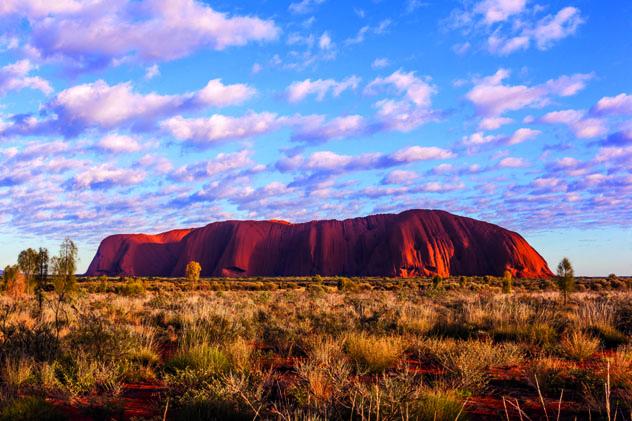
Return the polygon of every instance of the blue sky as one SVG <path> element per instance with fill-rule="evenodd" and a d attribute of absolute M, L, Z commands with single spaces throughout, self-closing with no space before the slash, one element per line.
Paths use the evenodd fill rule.
<path fill-rule="evenodd" d="M 493 222 L 523 234 L 553 266 L 567 255 L 581 275 L 632 274 L 632 2 L 563 1 L 493 0 L 466 1 L 398 0 L 349 1 L 313 0 L 245 2 L 180 0 L 2 0 L 0 16 L 0 266 L 13 263 L 21 248 L 45 246 L 54 251 L 65 235 L 75 239 L 80 248 L 81 270 L 86 268 L 103 236 L 124 232 L 158 232 L 178 227 L 193 227 L 224 219 L 282 219 L 298 222 L 319 218 L 343 218 L 415 208 L 436 208 Z"/>

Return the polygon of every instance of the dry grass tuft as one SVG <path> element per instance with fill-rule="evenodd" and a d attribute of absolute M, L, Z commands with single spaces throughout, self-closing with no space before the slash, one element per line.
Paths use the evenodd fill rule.
<path fill-rule="evenodd" d="M 567 334 L 563 337 L 560 345 L 564 354 L 568 357 L 575 360 L 582 361 L 590 357 L 596 353 L 600 346 L 600 341 L 596 338 L 579 331 L 574 331 Z"/>
<path fill-rule="evenodd" d="M 365 334 L 352 333 L 347 338 L 345 345 L 346 351 L 351 359 L 362 372 L 375 373 L 379 373 L 395 366 L 402 354 L 404 349 L 403 342 L 400 337 L 390 336 L 385 336 L 381 337 L 375 336 L 369 336 Z"/>

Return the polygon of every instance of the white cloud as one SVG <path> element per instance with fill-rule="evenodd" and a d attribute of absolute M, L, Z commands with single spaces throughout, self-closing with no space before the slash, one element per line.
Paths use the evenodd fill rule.
<path fill-rule="evenodd" d="M 593 74 L 576 74 L 569 76 L 563 76 L 557 79 L 550 80 L 543 84 L 531 86 L 521 85 L 506 85 L 502 82 L 509 77 L 510 73 L 507 69 L 500 69 L 493 75 L 477 80 L 473 88 L 466 94 L 466 98 L 472 102 L 476 108 L 479 115 L 486 117 L 497 117 L 508 111 L 514 111 L 529 107 L 540 107 L 549 103 L 551 95 L 566 96 L 573 95 L 585 87 L 586 82 L 592 78 Z"/>
<path fill-rule="evenodd" d="M 479 123 L 478 128 L 484 130 L 494 130 L 499 128 L 502 126 L 513 122 L 513 119 L 505 117 L 488 117 L 482 119 Z"/>
<path fill-rule="evenodd" d="M 52 14 L 65 14 L 78 12 L 84 7 L 80 1 L 74 0 L 58 0 L 54 1 L 38 0 L 3 0 L 0 4 L 0 15 L 19 14 L 27 16 L 30 18 L 42 18 Z"/>
<path fill-rule="evenodd" d="M 295 127 L 295 131 L 292 136 L 293 140 L 313 142 L 320 142 L 348 137 L 358 136 L 364 133 L 367 129 L 364 117 L 357 115 L 340 116 L 327 121 L 324 116 L 314 116 L 302 117 L 293 119 L 293 124 Z"/>
<path fill-rule="evenodd" d="M 345 40 L 344 44 L 348 46 L 363 43 L 367 34 L 372 33 L 378 35 L 385 34 L 392 23 L 391 19 L 383 19 L 378 25 L 374 26 L 366 25 L 360 28 L 355 36 Z"/>
<path fill-rule="evenodd" d="M 300 1 L 291 3 L 288 8 L 291 13 L 298 14 L 306 14 L 312 12 L 315 8 L 317 6 L 323 3 L 326 0 L 302 0 Z"/>
<path fill-rule="evenodd" d="M 212 159 L 193 165 L 185 165 L 173 171 L 171 177 L 179 181 L 184 181 L 189 182 L 218 175 L 224 175 L 235 170 L 241 170 L 253 165 L 254 163 L 251 159 L 252 151 L 245 149 L 241 151 L 232 153 L 220 153 Z"/>
<path fill-rule="evenodd" d="M 377 102 L 373 105 L 378 109 L 376 121 L 374 124 L 374 131 L 387 130 L 395 130 L 403 132 L 408 132 L 428 122 L 437 120 L 437 115 L 430 109 L 424 106 L 417 106 L 409 101 L 403 100 L 397 100 L 385 99 Z"/>
<path fill-rule="evenodd" d="M 389 60 L 386 58 L 381 57 L 383 58 L 378 58 L 374 59 L 371 65 L 372 69 L 381 69 L 389 66 L 390 64 Z"/>
<path fill-rule="evenodd" d="M 27 17 L 32 28 L 31 47 L 45 57 L 61 56 L 81 66 L 90 67 L 102 65 L 131 56 L 137 56 L 146 61 L 171 60 L 183 57 L 201 48 L 220 50 L 233 46 L 241 46 L 253 41 L 271 41 L 278 37 L 280 30 L 273 21 L 247 16 L 232 16 L 216 11 L 198 0 L 153 0 L 140 3 L 136 2 L 98 0 L 85 2 L 67 0 L 55 1 L 27 0 L 26 2 L 10 0 L 8 4 L 3 3 L 0 14 L 19 14 Z"/>
<path fill-rule="evenodd" d="M 371 29 L 368 25 L 360 28 L 358 32 L 355 37 L 349 38 L 345 40 L 344 44 L 346 45 L 350 45 L 359 44 L 363 42 L 364 42 L 366 33 Z"/>
<path fill-rule="evenodd" d="M 468 136 L 464 136 L 462 139 L 462 144 L 469 146 L 478 146 L 497 142 L 502 138 L 497 135 L 486 135 L 482 132 L 476 132 Z"/>
<path fill-rule="evenodd" d="M 253 161 L 249 158 L 252 152 L 248 150 L 244 150 L 234 153 L 220 153 L 212 160 L 207 163 L 206 170 L 207 175 L 213 175 L 226 172 L 230 170 L 243 168 L 253 164 Z"/>
<path fill-rule="evenodd" d="M 245 84 L 238 84 L 224 85 L 220 79 L 214 79 L 209 81 L 205 87 L 195 95 L 195 99 L 202 104 L 206 106 L 221 107 L 240 104 L 253 97 L 256 93 L 255 89 Z"/>
<path fill-rule="evenodd" d="M 208 106 L 219 107 L 241 103 L 253 95 L 254 89 L 242 84 L 223 85 L 219 79 L 209 81 L 204 88 L 196 92 L 179 95 L 160 95 L 155 93 L 143 94 L 134 92 L 130 82 L 109 86 L 106 81 L 101 80 L 91 83 L 75 86 L 60 92 L 52 102 L 50 106 L 60 116 L 62 123 L 92 126 L 94 125 L 108 128 L 131 122 L 136 123 L 142 123 L 160 116 L 168 115 L 180 111 Z"/>
<path fill-rule="evenodd" d="M 323 50 L 328 50 L 333 49 L 334 45 L 330 36 L 327 32 L 324 32 L 319 39 L 319 43 L 318 44 L 320 49 Z"/>
<path fill-rule="evenodd" d="M 401 149 L 390 155 L 392 159 L 398 162 L 411 162 L 427 160 L 442 159 L 447 159 L 452 158 L 456 155 L 451 151 L 437 147 L 432 147 L 413 146 Z"/>
<path fill-rule="evenodd" d="M 594 111 L 599 114 L 608 115 L 632 115 L 632 95 L 622 93 L 613 97 L 604 97 L 600 99 L 594 107 Z"/>
<path fill-rule="evenodd" d="M 539 49 L 545 50 L 551 47 L 554 42 L 567 37 L 575 33 L 577 29 L 584 21 L 581 15 L 580 10 L 574 7 L 564 7 L 554 16 L 550 15 L 540 20 L 532 31 L 532 35 L 536 42 Z"/>
<path fill-rule="evenodd" d="M 407 0 L 406 3 L 406 13 L 408 14 L 413 13 L 418 9 L 420 8 L 429 6 L 429 4 L 430 3 L 419 0 Z"/>
<path fill-rule="evenodd" d="M 471 46 L 470 42 L 462 42 L 464 43 L 459 43 L 455 44 L 452 46 L 452 50 L 458 55 L 463 55 L 469 51 L 471 47 Z"/>
<path fill-rule="evenodd" d="M 187 119 L 180 116 L 173 117 L 164 121 L 160 124 L 162 128 L 179 140 L 186 141 L 199 146 L 207 146 L 222 140 L 237 139 L 247 138 L 263 134 L 278 129 L 283 122 L 276 114 L 264 112 L 265 113 L 249 113 L 240 117 L 235 117 L 218 114 L 215 114 L 207 118 L 197 118 Z"/>
<path fill-rule="evenodd" d="M 607 132 L 607 128 L 603 120 L 596 118 L 586 117 L 585 111 L 568 109 L 569 110 L 563 110 L 550 112 L 541 117 L 539 121 L 550 124 L 563 124 L 569 127 L 578 138 L 591 138 L 601 136 Z"/>
<path fill-rule="evenodd" d="M 139 159 L 138 164 L 146 168 L 152 168 L 161 174 L 166 174 L 170 172 L 174 168 L 170 160 L 163 156 L 154 155 L 150 154 L 147 154 Z"/>
<path fill-rule="evenodd" d="M 408 99 L 413 102 L 416 106 L 422 106 L 426 107 L 430 105 L 431 96 L 436 92 L 436 88 L 429 84 L 427 81 L 416 76 L 414 72 L 405 72 L 398 70 L 385 78 L 379 77 L 373 80 L 365 89 L 365 93 L 371 95 L 376 93 L 380 87 L 391 86 L 395 88 L 398 93 L 405 93 Z"/>
<path fill-rule="evenodd" d="M 632 145 L 627 146 L 617 147 L 606 147 L 600 148 L 595 158 L 596 162 L 607 162 L 614 163 L 621 162 L 625 163 L 626 162 L 632 164 Z"/>
<path fill-rule="evenodd" d="M 312 154 L 305 165 L 310 169 L 327 170 L 335 170 L 347 166 L 354 161 L 354 157 L 346 155 L 340 155 L 330 151 L 320 151 Z"/>
<path fill-rule="evenodd" d="M 397 170 L 393 170 L 384 177 L 382 181 L 383 184 L 406 184 L 414 182 L 417 179 L 418 175 L 415 171 Z"/>
<path fill-rule="evenodd" d="M 495 135 L 486 135 L 482 132 L 476 132 L 468 136 L 463 136 L 461 143 L 466 146 L 470 147 L 475 150 L 478 146 L 500 144 L 512 145 L 521 143 L 536 137 L 541 134 L 541 131 L 527 128 L 519 128 L 511 136 Z"/>
<path fill-rule="evenodd" d="M 302 168 L 316 172 L 337 173 L 348 171 L 368 170 L 393 167 L 419 161 L 442 159 L 448 159 L 456 156 L 452 151 L 437 147 L 432 147 L 412 146 L 395 151 L 391 154 L 373 153 L 366 153 L 359 155 L 343 155 L 330 151 L 322 151 L 314 152 L 306 161 L 299 155 L 282 159 L 277 164 L 277 168 L 282 171 L 291 171 Z"/>
<path fill-rule="evenodd" d="M 541 131 L 527 128 L 520 128 L 515 131 L 508 141 L 508 144 L 512 145 L 521 143 L 536 137 L 542 133 Z"/>
<path fill-rule="evenodd" d="M 315 38 L 313 34 L 305 35 L 299 33 L 293 32 L 288 35 L 286 43 L 291 46 L 300 45 L 304 45 L 308 47 L 308 48 L 312 48 L 316 42 Z"/>
<path fill-rule="evenodd" d="M 298 154 L 296 155 L 283 157 L 276 162 L 276 168 L 283 172 L 292 171 L 297 170 L 303 164 L 305 160 L 302 155 Z"/>
<path fill-rule="evenodd" d="M 530 37 L 522 35 L 508 38 L 505 38 L 497 33 L 493 33 L 487 40 L 488 46 L 488 51 L 494 54 L 507 55 L 519 50 L 527 50 L 530 44 Z"/>
<path fill-rule="evenodd" d="M 110 134 L 103 137 L 97 144 L 98 148 L 107 152 L 116 153 L 131 153 L 140 151 L 142 147 L 136 139 L 130 136 L 121 135 L 117 134 Z"/>
<path fill-rule="evenodd" d="M 140 170 L 117 168 L 109 164 L 102 164 L 87 169 L 81 172 L 74 177 L 74 186 L 81 188 L 106 188 L 120 186 L 127 186 L 137 184 L 143 181 L 146 175 L 144 171 Z"/>
<path fill-rule="evenodd" d="M 144 76 L 146 80 L 150 80 L 160 75 L 160 70 L 158 65 L 157 64 L 153 64 L 152 66 L 146 68 L 145 75 L 146 76 Z"/>
<path fill-rule="evenodd" d="M 522 158 L 510 157 L 506 157 L 501 160 L 498 164 L 500 168 L 520 168 L 528 166 L 528 162 L 526 161 Z"/>
<path fill-rule="evenodd" d="M 317 100 L 322 101 L 329 91 L 336 97 L 346 90 L 355 90 L 360 82 L 360 78 L 354 75 L 339 82 L 333 79 L 320 79 L 312 81 L 310 78 L 303 81 L 297 81 L 292 83 L 287 89 L 287 97 L 288 101 L 294 103 L 302 101 L 309 95 L 316 95 Z"/>
<path fill-rule="evenodd" d="M 476 34 L 486 38 L 488 51 L 493 54 L 506 55 L 522 50 L 527 50 L 532 44 L 541 50 L 546 50 L 559 41 L 575 33 L 580 25 L 585 22 L 580 10 L 574 7 L 564 7 L 555 14 L 551 14 L 538 18 L 539 13 L 545 8 L 535 4 L 530 8 L 527 0 L 483 0 L 476 3 L 470 8 L 453 10 L 447 21 L 449 27 L 453 29 L 462 29 L 472 40 Z M 452 49 L 458 54 L 463 54 L 464 50 L 469 49 L 469 42 L 455 45 Z"/>
<path fill-rule="evenodd" d="M 437 174 L 448 174 L 453 172 L 455 167 L 451 164 L 443 163 L 438 165 L 432 169 L 432 173 Z"/>
<path fill-rule="evenodd" d="M 21 60 L 19 61 L 0 68 L 0 95 L 4 95 L 11 91 L 21 90 L 27 88 L 38 90 L 46 94 L 50 94 L 53 90 L 49 83 L 49 82 L 38 76 L 29 76 L 29 73 L 37 67 L 27 60 Z"/>
<path fill-rule="evenodd" d="M 484 22 L 488 25 L 505 21 L 511 16 L 518 14 L 524 11 L 526 6 L 526 0 L 483 0 L 474 6 L 474 11 L 479 14 L 483 15 Z"/>

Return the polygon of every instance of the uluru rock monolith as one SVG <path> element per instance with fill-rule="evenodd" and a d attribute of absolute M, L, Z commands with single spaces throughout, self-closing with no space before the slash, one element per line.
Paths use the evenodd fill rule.
<path fill-rule="evenodd" d="M 177 230 L 155 235 L 137 234 L 119 234 L 104 238 L 85 275 L 182 277 L 188 261 L 198 261 L 202 267 L 202 276 L 225 277 L 254 276 L 299 276 L 318 275 L 411 277 L 416 276 L 474 276 L 491 275 L 500 276 L 508 269 L 515 277 L 532 278 L 553 276 L 545 261 L 519 234 L 493 224 L 436 210 L 411 210 L 396 214 L 380 214 L 344 220 L 321 220 L 295 224 L 276 220 L 268 221 L 234 220 L 212 223 L 200 228 Z"/>

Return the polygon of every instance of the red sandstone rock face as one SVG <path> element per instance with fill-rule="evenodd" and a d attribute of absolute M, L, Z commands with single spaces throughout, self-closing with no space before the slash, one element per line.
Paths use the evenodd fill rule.
<path fill-rule="evenodd" d="M 435 210 L 411 210 L 397 214 L 383 214 L 345 220 L 327 220 L 293 224 L 282 221 L 228 221 L 212 223 L 204 227 L 190 230 L 176 230 L 157 235 L 131 234 L 114 235 L 103 240 L 86 274 L 90 276 L 102 275 L 159 276 L 182 276 L 188 261 L 198 261 L 202 267 L 202 276 L 297 276 L 312 275 L 377 276 L 488 275 L 501 276 L 507 269 L 517 277 L 548 277 L 552 275 L 545 261 L 519 234 L 488 223 Z"/>

